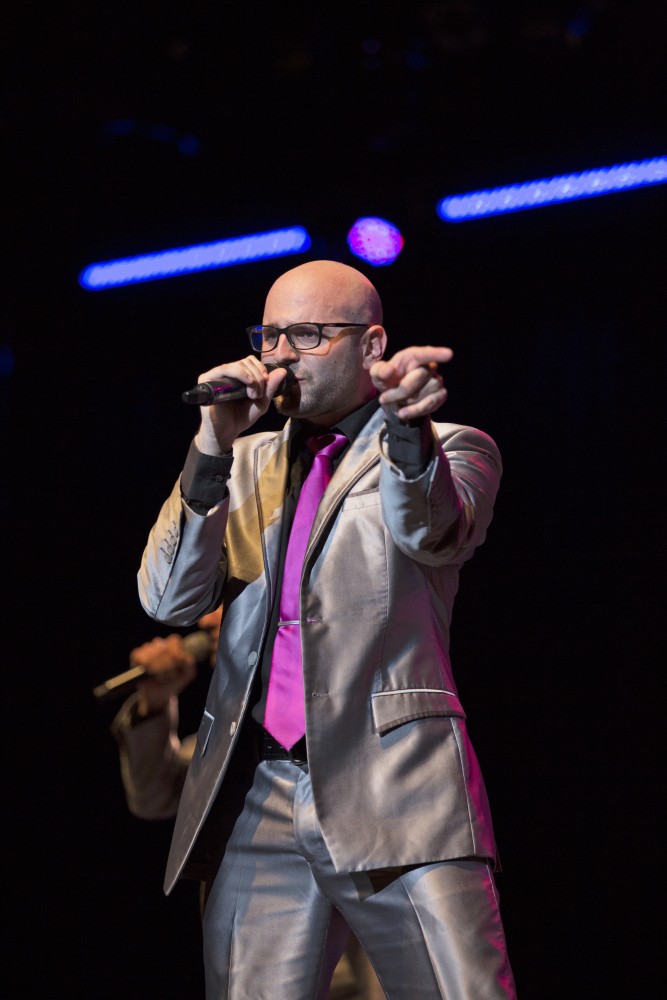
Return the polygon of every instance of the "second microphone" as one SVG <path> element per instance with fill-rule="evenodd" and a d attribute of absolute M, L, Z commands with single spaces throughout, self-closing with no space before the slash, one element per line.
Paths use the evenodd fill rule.
<path fill-rule="evenodd" d="M 123 697 L 134 691 L 139 681 L 154 676 L 142 665 L 137 665 L 122 673 L 108 679 L 93 689 L 93 695 L 99 701 Z M 211 652 L 212 645 L 211 636 L 205 631 L 201 630 L 190 633 L 183 637 L 182 644 L 185 651 L 194 657 L 197 663 L 201 663 L 207 660 Z"/>

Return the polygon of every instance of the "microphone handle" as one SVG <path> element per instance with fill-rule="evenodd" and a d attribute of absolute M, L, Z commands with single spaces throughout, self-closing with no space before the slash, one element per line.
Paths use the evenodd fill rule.
<path fill-rule="evenodd" d="M 224 402 L 247 398 L 247 386 L 236 378 L 226 377 L 216 380 L 212 380 L 198 384 L 193 388 L 182 393 L 181 398 L 183 402 L 195 405 L 212 405 Z M 269 362 L 266 367 L 269 372 L 285 366 Z M 286 369 L 285 379 L 277 392 L 283 391 L 288 374 Z"/>
<path fill-rule="evenodd" d="M 138 665 L 110 679 L 95 687 L 92 692 L 94 697 L 99 701 L 128 695 L 136 689 L 137 682 L 149 675 L 146 669 L 143 665 Z"/>

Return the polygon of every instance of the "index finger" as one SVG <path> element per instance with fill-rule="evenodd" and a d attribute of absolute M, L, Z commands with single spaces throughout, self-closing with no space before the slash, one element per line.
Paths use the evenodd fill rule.
<path fill-rule="evenodd" d="M 398 352 L 391 361 L 405 371 L 421 366 L 427 367 L 431 363 L 439 364 L 449 362 L 453 356 L 453 352 L 449 347 L 425 345 L 427 346 L 415 346 Z"/>

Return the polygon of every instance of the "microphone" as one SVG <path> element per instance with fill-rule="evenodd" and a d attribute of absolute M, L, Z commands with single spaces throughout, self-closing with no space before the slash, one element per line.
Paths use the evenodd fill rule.
<path fill-rule="evenodd" d="M 144 665 L 138 665 L 122 673 L 108 679 L 93 689 L 93 695 L 99 701 L 125 696 L 136 689 L 137 682 L 155 675 L 150 673 Z M 211 638 L 208 632 L 201 630 L 186 635 L 182 641 L 184 649 L 199 663 L 205 662 L 210 655 L 212 644 Z"/>
<path fill-rule="evenodd" d="M 200 383 L 191 389 L 182 393 L 181 398 L 184 403 L 199 405 L 210 405 L 230 401 L 247 398 L 247 386 L 237 379 L 228 377 Z M 269 362 L 265 366 L 269 372 L 282 368 L 285 372 L 285 376 L 276 394 L 283 392 L 289 384 L 294 382 L 294 375 L 286 365 Z"/>

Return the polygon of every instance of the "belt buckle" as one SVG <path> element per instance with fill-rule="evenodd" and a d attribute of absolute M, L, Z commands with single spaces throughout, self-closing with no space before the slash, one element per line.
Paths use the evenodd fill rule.
<path fill-rule="evenodd" d="M 307 753 L 305 736 L 298 740 L 289 751 L 279 743 L 268 733 L 264 730 L 260 735 L 259 746 L 259 756 L 261 760 L 286 760 L 298 766 L 307 764 Z"/>
<path fill-rule="evenodd" d="M 304 736 L 294 744 L 290 751 L 286 751 L 289 755 L 289 760 L 296 765 L 303 765 L 307 764 L 307 755 L 306 740 Z"/>

